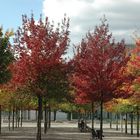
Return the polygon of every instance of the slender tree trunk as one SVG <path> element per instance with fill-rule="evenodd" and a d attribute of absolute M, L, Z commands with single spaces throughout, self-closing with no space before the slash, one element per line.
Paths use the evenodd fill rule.
<path fill-rule="evenodd" d="M 67 117 L 68 120 L 71 121 L 71 112 L 68 112 Z M 85 117 L 83 116 L 82 116 L 83 118 Z"/>
<path fill-rule="evenodd" d="M 47 131 L 47 124 L 48 118 L 48 114 L 46 102 L 45 100 L 44 105 L 44 112 L 45 110 L 44 119 L 44 132 L 46 135 Z"/>
<path fill-rule="evenodd" d="M 131 117 L 131 135 L 133 135 L 133 113 L 132 111 L 130 115 Z"/>
<path fill-rule="evenodd" d="M 89 119 L 92 120 L 92 112 L 93 111 L 89 112 Z M 94 115 L 95 117 L 95 114 Z"/>
<path fill-rule="evenodd" d="M 91 107 L 92 111 L 91 116 L 92 114 L 92 129 L 94 129 L 94 103 L 92 101 Z"/>
<path fill-rule="evenodd" d="M 118 126 L 119 122 L 118 123 L 119 115 L 117 112 L 116 117 L 116 130 L 118 130 Z"/>
<path fill-rule="evenodd" d="M 15 114 L 16 112 L 15 117 L 16 125 L 15 126 L 17 129 L 18 119 L 18 111 L 16 107 L 16 111 Z"/>
<path fill-rule="evenodd" d="M 78 119 L 79 121 L 81 117 L 80 114 L 80 110 L 78 110 Z"/>
<path fill-rule="evenodd" d="M 86 108 L 85 111 L 85 128 L 86 130 L 87 122 L 88 114 L 88 110 Z"/>
<path fill-rule="evenodd" d="M 101 103 L 100 108 L 101 106 L 100 112 L 101 110 L 100 115 L 100 138 L 98 139 L 102 140 L 103 127 L 103 100 L 101 98 Z"/>
<path fill-rule="evenodd" d="M 21 107 L 21 111 L 20 120 L 20 125 L 22 128 L 23 120 L 23 111 Z"/>
<path fill-rule="evenodd" d="M 12 121 L 12 128 L 14 131 L 14 123 L 15 119 L 14 121 L 15 113 L 15 111 L 13 107 L 13 111 L 12 118 L 13 116 Z"/>
<path fill-rule="evenodd" d="M 80 121 L 81 117 L 80 110 L 78 110 L 78 123 Z"/>
<path fill-rule="evenodd" d="M 110 119 L 110 129 L 112 129 L 112 112 L 109 113 Z"/>
<path fill-rule="evenodd" d="M 11 112 L 9 109 L 8 116 L 8 127 L 10 132 L 10 124 L 11 116 L 10 118 Z"/>
<path fill-rule="evenodd" d="M 55 109 L 54 111 L 54 121 L 56 121 L 56 115 L 57 111 Z"/>
<path fill-rule="evenodd" d="M 52 127 L 51 126 L 51 108 L 49 104 L 49 118 L 48 116 L 49 119 L 48 128 Z"/>
<path fill-rule="evenodd" d="M 121 128 L 121 132 L 123 132 L 123 116 L 124 115 L 120 114 L 120 120 Z"/>
<path fill-rule="evenodd" d="M 37 120 L 38 112 L 36 109 L 36 115 L 35 113 L 36 117 L 36 121 Z"/>
<path fill-rule="evenodd" d="M 20 120 L 20 110 L 18 110 L 18 117 L 17 115 L 18 119 L 17 117 L 18 124 L 18 128 L 19 128 Z"/>
<path fill-rule="evenodd" d="M 40 96 L 38 96 L 38 115 L 37 128 L 37 140 L 41 140 L 41 126 L 42 112 L 42 97 Z"/>
<path fill-rule="evenodd" d="M 127 122 L 128 116 L 126 112 L 125 123 L 125 134 L 127 134 Z"/>
<path fill-rule="evenodd" d="M 30 110 L 28 108 L 28 120 L 30 120 Z"/>
<path fill-rule="evenodd" d="M 80 110 L 78 110 L 78 128 L 80 128 L 80 121 L 81 117 Z"/>
<path fill-rule="evenodd" d="M 137 105 L 137 137 L 139 137 L 139 128 L 140 122 L 139 124 L 140 119 L 139 114 L 139 107 Z"/>
<path fill-rule="evenodd" d="M 0 133 L 1 135 L 1 131 L 2 119 L 2 110 L 1 112 L 2 108 L 0 104 Z"/>

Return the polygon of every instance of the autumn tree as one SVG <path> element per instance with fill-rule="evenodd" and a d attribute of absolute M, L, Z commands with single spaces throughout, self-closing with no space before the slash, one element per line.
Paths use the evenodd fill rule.
<path fill-rule="evenodd" d="M 134 79 L 133 86 L 134 94 L 131 98 L 131 100 L 135 105 L 137 116 L 137 135 L 139 138 L 139 124 L 140 116 L 139 118 L 140 114 L 140 60 L 139 62 L 140 58 L 140 40 L 137 36 L 136 39 L 136 47 L 131 50 L 131 59 L 129 63 L 130 68 L 130 72 L 135 76 L 135 81 Z"/>
<path fill-rule="evenodd" d="M 53 69 L 62 61 L 62 57 L 65 53 L 68 45 L 68 40 L 69 40 L 68 36 L 69 32 L 68 29 L 69 25 L 69 21 L 65 16 L 64 18 L 61 25 L 59 23 L 57 28 L 55 28 L 53 24 L 50 24 L 47 17 L 44 22 L 41 16 L 37 23 L 32 15 L 29 19 L 25 14 L 22 18 L 22 27 L 19 28 L 15 36 L 14 42 L 17 59 L 15 66 L 17 70 L 15 74 L 15 83 L 16 81 L 19 85 L 27 85 L 30 89 L 32 94 L 36 96 L 38 99 L 38 109 L 37 136 L 37 140 L 41 140 L 41 129 L 42 107 L 42 98 L 48 94 L 47 89 L 48 83 L 46 82 L 50 80 L 50 74 L 49 72 Z"/>
<path fill-rule="evenodd" d="M 109 33 L 109 28 L 107 23 L 106 25 L 106 19 L 103 19 L 101 25 L 95 27 L 95 28 L 94 32 L 88 32 L 88 33 L 84 39 L 82 39 L 81 44 L 76 46 L 76 51 L 74 59 L 75 63 L 75 72 L 72 77 L 77 77 L 78 80 L 75 80 L 75 87 L 81 90 L 82 91 L 80 96 L 83 97 L 82 99 L 86 98 L 92 102 L 96 101 L 100 102 L 101 109 L 100 118 L 100 128 L 102 134 L 103 127 L 103 103 L 115 98 L 123 97 L 126 93 L 124 91 L 122 87 L 124 83 L 126 84 L 130 79 L 127 75 L 123 74 L 125 73 L 125 66 L 126 66 L 129 59 L 129 55 L 127 57 L 125 44 L 123 40 L 121 42 L 115 43 L 114 39 L 112 39 L 112 34 Z M 101 135 L 100 139 L 102 140 L 102 135 Z"/>
<path fill-rule="evenodd" d="M 10 46 L 9 37 L 13 34 L 12 31 L 8 31 L 3 35 L 2 29 L 0 26 L 0 85 L 2 88 L 2 85 L 6 83 L 9 79 L 10 81 L 10 79 L 12 75 L 11 74 L 11 70 L 10 72 L 9 66 L 13 59 L 14 58 L 10 49 Z M 1 108 L 2 104 L 0 102 L 0 134 L 1 132 Z"/>

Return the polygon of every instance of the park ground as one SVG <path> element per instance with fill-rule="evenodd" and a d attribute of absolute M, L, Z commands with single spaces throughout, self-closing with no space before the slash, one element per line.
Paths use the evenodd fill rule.
<path fill-rule="evenodd" d="M 91 140 L 91 133 L 89 132 L 80 132 L 77 127 L 77 123 L 78 122 L 74 121 L 69 122 L 66 121 L 62 122 L 52 122 L 51 127 L 48 131 L 47 134 L 43 134 L 43 128 L 42 131 L 42 140 Z M 13 130 L 9 131 L 7 127 L 8 124 L 3 124 L 2 133 L 0 136 L 0 140 L 35 140 L 36 134 L 36 123 L 34 122 L 24 122 L 23 127 L 21 128 L 15 128 L 14 132 Z M 115 130 L 115 126 L 113 126 L 113 130 L 109 128 L 109 124 L 104 124 L 104 135 L 103 140 L 140 140 L 140 136 L 139 138 L 134 134 L 135 135 L 130 135 L 130 129 L 128 129 L 128 134 L 124 134 L 124 132 L 118 131 Z M 95 124 L 95 128 L 97 129 L 99 128 L 99 124 Z M 91 126 L 90 122 L 88 125 Z M 43 127 L 43 124 L 42 125 Z M 135 131 L 134 132 L 135 134 Z"/>

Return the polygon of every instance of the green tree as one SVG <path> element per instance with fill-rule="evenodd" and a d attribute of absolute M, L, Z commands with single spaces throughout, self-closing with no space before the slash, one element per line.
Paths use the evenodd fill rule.
<path fill-rule="evenodd" d="M 9 38 L 12 34 L 13 33 L 8 31 L 4 34 L 3 35 L 2 28 L 0 28 L 0 84 L 1 86 L 6 83 L 6 82 L 10 80 L 11 76 L 11 72 L 10 71 L 9 66 L 13 59 L 13 56 L 10 49 L 10 47 Z M 0 101 L 0 103 L 0 134 L 1 132 L 1 111 L 2 105 Z"/>

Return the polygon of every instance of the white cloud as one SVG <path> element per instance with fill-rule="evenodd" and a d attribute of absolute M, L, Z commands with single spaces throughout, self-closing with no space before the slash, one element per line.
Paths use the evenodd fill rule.
<path fill-rule="evenodd" d="M 70 25 L 71 37 L 72 43 L 76 43 L 80 42 L 81 38 L 86 34 L 89 29 L 94 29 L 95 25 L 98 25 L 100 21 L 98 20 L 104 16 L 105 14 L 110 26 L 111 31 L 114 35 L 116 39 L 116 40 L 120 40 L 121 38 L 125 39 L 127 43 L 133 43 L 132 37 L 131 36 L 133 33 L 134 29 L 139 28 L 140 28 L 140 0 L 44 0 L 43 3 L 43 11 L 44 15 L 49 17 L 50 20 L 54 20 L 56 22 L 60 22 L 62 18 L 63 19 L 65 12 L 69 18 L 70 16 Z"/>
<path fill-rule="evenodd" d="M 106 6 L 112 6 L 116 4 L 114 3 L 117 3 L 112 0 L 94 0 L 94 3 L 93 1 L 92 6 L 96 9 L 100 9 Z"/>
<path fill-rule="evenodd" d="M 65 13 L 70 17 L 77 17 L 80 13 L 86 6 L 86 2 L 78 0 L 45 0 L 43 3 L 43 13 L 45 13 L 45 15 L 50 16 L 50 18 L 56 21 L 61 21 L 59 20 L 63 18 Z"/>
<path fill-rule="evenodd" d="M 80 33 L 82 30 L 79 25 L 75 25 L 77 26 L 74 26 L 73 31 L 77 33 Z"/>

